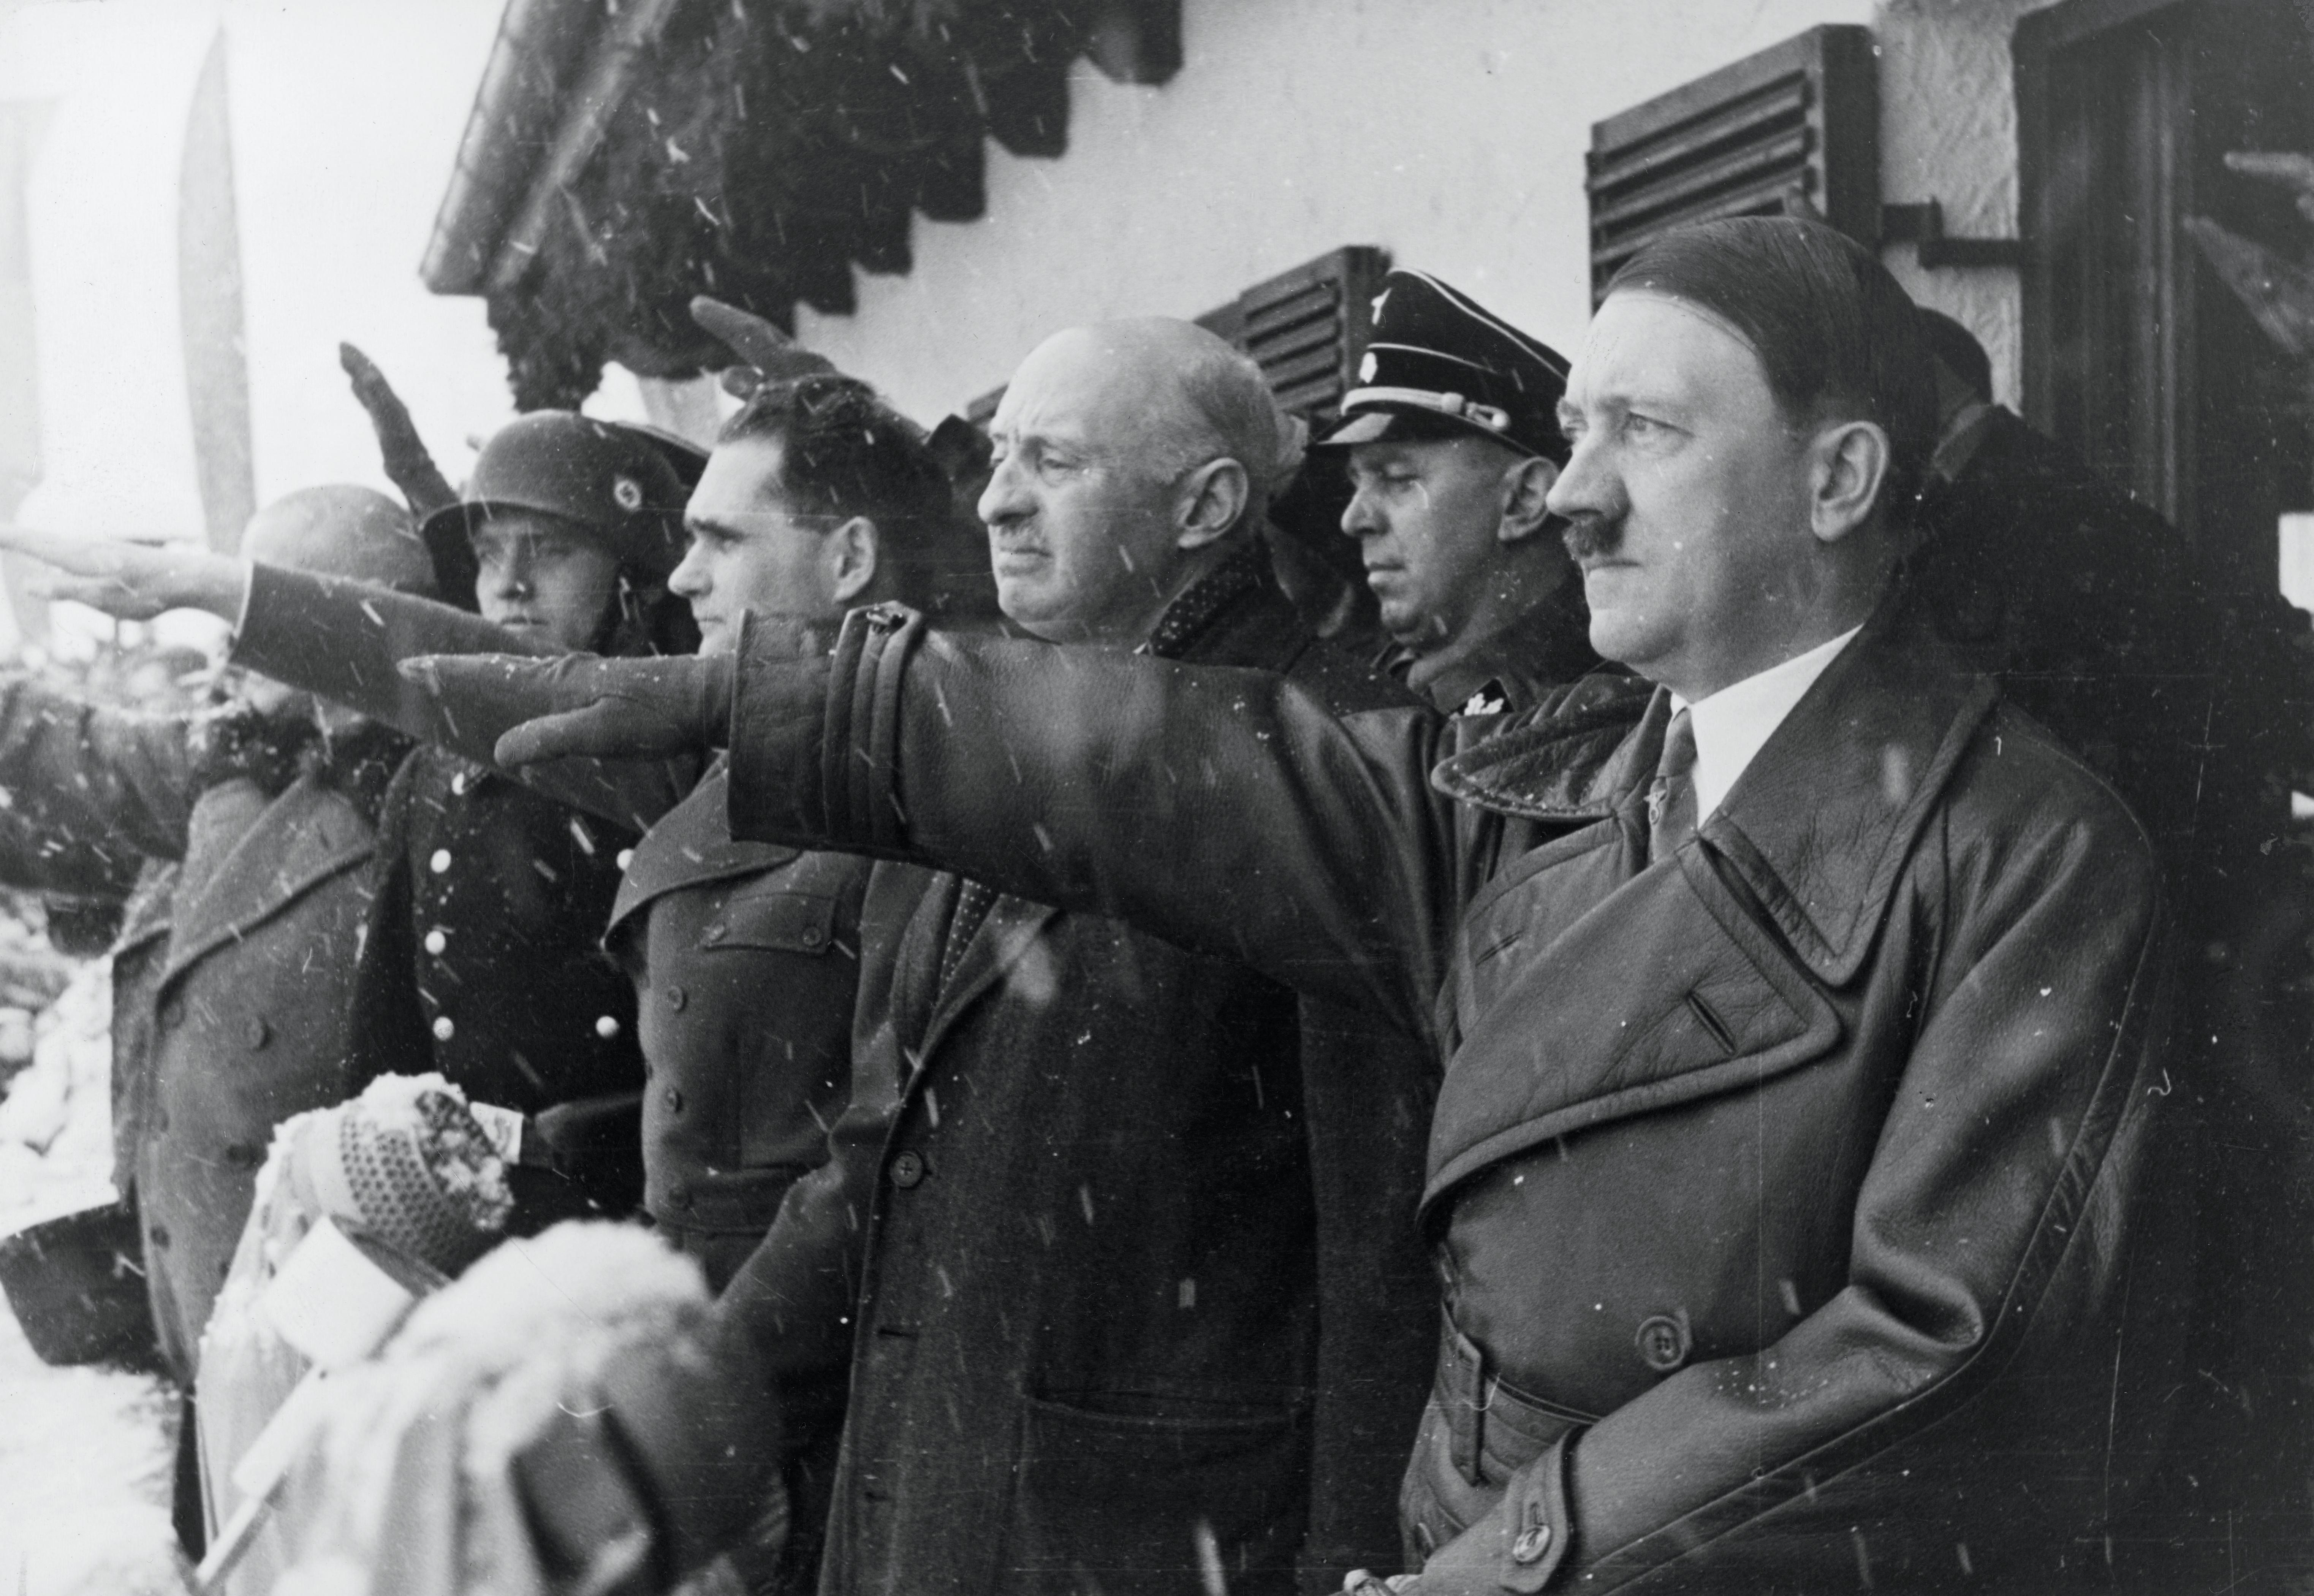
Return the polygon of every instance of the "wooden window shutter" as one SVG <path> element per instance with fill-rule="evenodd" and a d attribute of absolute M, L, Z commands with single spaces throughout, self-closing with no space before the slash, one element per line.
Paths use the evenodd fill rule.
<path fill-rule="evenodd" d="M 1879 235 L 1877 73 L 1870 31 L 1858 25 L 1824 25 L 1814 29 L 1595 125 L 1586 162 L 1594 304 L 1616 269 L 1646 242 L 1679 224 L 1729 216 L 1786 214 L 1815 215 L 1868 245 Z"/>
<path fill-rule="evenodd" d="M 1197 319 L 1200 323 L 1236 344 L 1259 364 L 1282 407 L 1316 424 L 1334 418 L 1344 392 L 1356 384 L 1356 369 L 1370 331 L 1372 302 L 1391 263 L 1385 251 L 1371 246 L 1345 246 L 1244 290 L 1233 303 Z"/>
<path fill-rule="evenodd" d="M 1371 304 L 1391 264 L 1386 251 L 1369 246 L 1343 246 L 1255 286 L 1227 304 L 1195 318 L 1196 322 L 1237 346 L 1256 360 L 1282 407 L 1311 421 L 1313 431 L 1337 413 L 1341 398 L 1356 383 L 1356 368 L 1371 331 Z M 1005 391 L 1000 384 L 968 401 L 963 415 L 985 432 Z"/>

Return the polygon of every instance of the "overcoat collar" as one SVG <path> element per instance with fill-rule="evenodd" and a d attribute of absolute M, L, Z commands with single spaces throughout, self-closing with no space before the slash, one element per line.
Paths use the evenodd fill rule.
<path fill-rule="evenodd" d="M 272 801 L 231 848 L 215 870 L 176 904 L 172 939 L 163 982 L 164 985 L 217 947 L 243 937 L 320 883 L 370 861 L 375 849 L 375 832 L 351 799 L 309 773 L 301 776 Z"/>
<path fill-rule="evenodd" d="M 1710 869 L 1697 849 L 1703 843 L 1749 891 L 1804 963 L 1825 982 L 1845 983 L 1862 965 L 1905 859 L 1973 736 L 2000 696 L 1991 678 L 1963 672 L 1940 646 L 1900 621 L 1894 603 L 1885 601 L 1865 630 L 1814 684 L 1681 853 L 1685 870 Z M 1669 694 L 1636 678 L 1603 675 L 1584 678 L 1557 698 L 1443 762 L 1432 773 L 1435 786 L 1455 799 L 1506 816 L 1571 825 L 1597 821 L 1644 801 L 1670 717 Z"/>
<path fill-rule="evenodd" d="M 606 941 L 616 937 L 625 922 L 653 901 L 667 894 L 725 879 L 758 874 L 796 859 L 800 851 L 785 845 L 734 841 L 731 835 L 728 810 L 728 766 L 720 757 L 690 793 L 655 824 L 638 842 L 622 880 L 605 933 Z"/>
<path fill-rule="evenodd" d="M 1160 618 L 1144 651 L 1154 657 L 1285 672 L 1311 644 L 1312 637 L 1268 573 L 1266 553 L 1258 542 L 1250 543 L 1176 597 Z M 1019 967 L 1025 982 L 1055 978 L 1031 958 L 1051 959 L 1038 948 L 1038 935 L 1059 911 L 1050 906 L 1001 895 L 973 934 L 951 979 L 911 1012 L 930 1012 L 923 1033 L 913 1046 L 912 1065 L 932 1056 L 957 1019 L 981 996 Z M 956 906 L 956 887 L 951 884 L 932 897 L 939 911 L 919 918 L 907 947 L 910 969 L 901 982 L 914 988 L 936 982 L 946 930 Z"/>

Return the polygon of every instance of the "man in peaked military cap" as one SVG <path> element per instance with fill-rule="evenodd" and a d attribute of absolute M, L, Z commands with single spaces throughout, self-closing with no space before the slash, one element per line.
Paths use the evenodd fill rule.
<path fill-rule="evenodd" d="M 1341 527 L 1360 542 L 1369 580 L 1411 684 L 1443 709 L 1523 707 L 1594 665 L 1576 571 L 1544 501 L 1568 454 L 1554 411 L 1565 388 L 1567 360 L 1442 281 L 1424 272 L 1392 270 L 1374 303 L 1374 330 L 1337 428 L 1320 446 L 1345 453 L 1354 494 Z"/>

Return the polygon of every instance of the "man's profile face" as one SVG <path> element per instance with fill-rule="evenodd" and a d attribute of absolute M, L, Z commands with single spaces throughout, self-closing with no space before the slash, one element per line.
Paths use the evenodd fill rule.
<path fill-rule="evenodd" d="M 554 516 L 523 509 L 495 512 L 475 527 L 471 539 L 478 567 L 475 594 L 478 606 L 486 620 L 570 651 L 588 648 L 602 629 L 617 593 L 617 559 L 582 528 Z"/>
<path fill-rule="evenodd" d="M 718 656 L 737 648 L 741 617 L 747 611 L 835 620 L 843 613 L 826 556 L 827 517 L 799 514 L 790 505 L 782 483 L 783 441 L 775 437 L 756 436 L 716 447 L 685 510 L 689 551 L 668 580 L 669 590 L 686 600 L 701 634 L 700 653 Z"/>
<path fill-rule="evenodd" d="M 1481 437 L 1385 441 L 1358 444 L 1348 451 L 1347 472 L 1354 495 L 1341 519 L 1343 532 L 1356 538 L 1382 624 L 1398 642 L 1418 649 L 1441 645 L 1462 632 L 1483 596 L 1497 556 L 1508 471 L 1517 463 L 1511 452 Z"/>
<path fill-rule="evenodd" d="M 1789 631 L 1793 600 L 1810 581 L 1809 435 L 1788 423 L 1753 348 L 1718 319 L 1678 299 L 1628 289 L 1611 295 L 1594 318 L 1559 410 L 1574 454 L 1548 498 L 1550 509 L 1573 520 L 1565 540 L 1584 575 L 1594 648 L 1693 700 L 1777 662 L 1776 642 Z"/>
<path fill-rule="evenodd" d="M 977 508 L 986 525 L 1000 605 L 1006 615 L 1032 633 L 1054 640 L 1138 641 L 1154 605 L 1162 601 L 1180 557 L 1172 520 L 1173 486 L 1149 467 L 1158 433 L 1152 412 L 1174 399 L 1169 384 L 1104 348 L 1094 335 L 1082 331 L 1060 334 L 1035 350 L 1017 371 L 992 422 L 993 472 Z"/>

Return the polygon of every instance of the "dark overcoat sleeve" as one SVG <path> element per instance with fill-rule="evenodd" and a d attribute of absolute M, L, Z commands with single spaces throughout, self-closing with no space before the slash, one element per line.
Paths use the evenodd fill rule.
<path fill-rule="evenodd" d="M 20 675 L 0 686 L 0 880 L 21 888 L 125 897 L 144 859 L 181 859 L 194 796 L 186 719 L 116 710 L 84 701 Z"/>
<path fill-rule="evenodd" d="M 1389 710 L 1340 718 L 1276 675 L 922 630 L 920 621 L 888 610 L 854 613 L 832 657 L 799 651 L 789 631 L 751 622 L 739 662 L 731 728 L 731 820 L 736 836 L 871 852 L 951 869 L 1025 898 L 1116 917 L 1199 952 L 1236 959 L 1295 989 L 1370 1006 L 1393 1026 L 1427 1038 L 1462 892 L 1452 804 L 1427 781 L 1444 724 L 1424 709 Z"/>
<path fill-rule="evenodd" d="M 260 563 L 252 567 L 249 595 L 233 648 L 233 660 L 251 670 L 340 703 L 405 733 L 484 764 L 492 763 L 497 739 L 522 719 L 520 713 L 490 714 L 487 705 L 455 714 L 431 693 L 399 675 L 399 662 L 420 655 L 497 653 L 544 656 L 557 651 L 452 605 L 378 586 Z M 645 831 L 688 792 L 699 772 L 692 762 L 571 760 L 506 772 L 549 797 L 637 832 Z"/>

